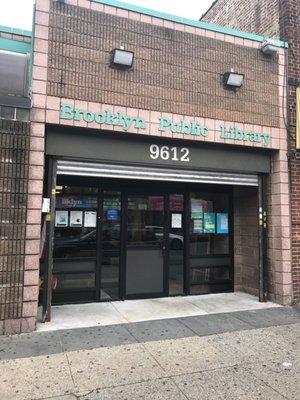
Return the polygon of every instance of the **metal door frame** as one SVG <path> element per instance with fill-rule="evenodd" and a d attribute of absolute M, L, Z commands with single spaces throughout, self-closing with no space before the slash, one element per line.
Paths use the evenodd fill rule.
<path fill-rule="evenodd" d="M 122 271 L 121 290 L 121 296 L 120 296 L 122 300 L 129 299 L 134 299 L 168 297 L 169 295 L 167 290 L 168 268 L 167 262 L 168 246 L 168 241 L 166 240 L 168 229 L 167 225 L 168 223 L 167 204 L 167 200 L 169 196 L 168 193 L 162 193 L 162 189 L 156 189 L 136 188 L 132 187 L 122 191 L 123 197 L 122 205 L 123 209 L 122 211 L 121 226 L 121 249 L 122 258 L 121 256 L 120 270 Z M 149 196 L 154 195 L 160 196 L 164 198 L 163 216 L 164 224 L 164 239 L 163 239 L 165 248 L 163 254 L 163 291 L 160 293 L 150 293 L 140 294 L 126 295 L 126 286 L 127 264 L 127 259 L 126 255 L 127 247 L 127 237 L 128 215 L 128 197 L 132 195 L 144 195 Z"/>
<path fill-rule="evenodd" d="M 207 192 L 214 193 L 219 191 L 228 195 L 228 199 L 229 207 L 228 211 L 229 217 L 229 250 L 228 254 L 197 256 L 197 258 L 211 258 L 226 257 L 230 258 L 232 267 L 231 274 L 232 287 L 232 291 L 234 291 L 234 277 L 235 271 L 234 248 L 234 200 L 233 187 L 224 185 L 224 186 L 217 185 L 208 189 Z M 190 235 L 191 219 L 190 217 L 191 213 L 191 192 L 205 192 L 206 190 L 203 186 L 195 189 L 191 188 L 185 192 L 185 197 L 186 195 L 185 202 L 185 260 L 185 280 L 184 295 L 191 295 L 191 284 L 190 279 L 191 271 L 190 262 L 193 257 L 190 256 L 190 244 L 189 239 Z"/>

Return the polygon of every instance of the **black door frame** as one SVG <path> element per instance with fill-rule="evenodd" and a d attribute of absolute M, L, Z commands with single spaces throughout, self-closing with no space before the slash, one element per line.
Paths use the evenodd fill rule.
<path fill-rule="evenodd" d="M 185 261 L 186 269 L 186 281 L 187 285 L 186 290 L 186 295 L 191 295 L 191 288 L 193 285 L 190 281 L 191 270 L 190 263 L 191 259 L 196 258 L 219 258 L 226 257 L 230 258 L 231 269 L 230 272 L 230 280 L 232 283 L 232 290 L 229 291 L 234 292 L 235 261 L 234 256 L 234 191 L 232 186 L 228 185 L 211 185 L 207 190 L 207 192 L 214 193 L 219 193 L 217 192 L 226 193 L 228 196 L 229 206 L 228 210 L 229 218 L 229 249 L 228 253 L 224 254 L 213 255 L 193 256 L 190 255 L 190 251 L 189 240 L 186 240 L 186 257 Z M 198 186 L 196 189 L 192 189 L 188 190 L 187 194 L 186 215 L 186 237 L 189 239 L 191 223 L 190 214 L 191 216 L 191 193 L 196 192 L 205 192 L 207 185 Z"/>
<path fill-rule="evenodd" d="M 99 179 L 97 184 L 101 203 L 99 200 L 98 206 L 99 230 L 97 236 L 98 247 L 97 248 L 97 270 L 99 267 L 98 276 L 100 277 L 99 284 L 99 288 L 96 294 L 97 301 L 106 302 L 112 300 L 108 299 L 101 299 L 100 295 L 101 287 L 101 269 L 102 251 L 101 246 L 102 224 L 103 202 L 103 192 L 112 190 L 121 192 L 121 216 L 120 223 L 121 227 L 120 238 L 119 284 L 119 300 L 132 299 L 162 297 L 169 297 L 169 240 L 168 240 L 170 229 L 170 195 L 175 194 L 182 194 L 184 199 L 183 217 L 184 231 L 184 253 L 183 274 L 184 278 L 183 287 L 183 294 L 176 294 L 171 297 L 181 296 L 189 294 L 188 285 L 185 278 L 189 276 L 188 261 L 187 253 L 188 225 L 187 203 L 189 203 L 189 192 L 184 186 L 179 190 L 173 187 L 161 189 L 156 187 L 150 188 L 148 184 L 144 181 L 139 181 L 140 185 L 136 189 L 134 182 L 128 189 L 128 184 L 121 185 L 115 182 L 105 182 L 100 185 Z M 128 204 L 128 195 L 158 195 L 164 197 L 164 259 L 163 274 L 164 278 L 163 287 L 163 292 L 160 294 L 155 293 L 141 294 L 126 296 L 126 240 L 127 236 Z"/>
<path fill-rule="evenodd" d="M 45 252 L 43 285 L 42 300 L 42 322 L 49 322 L 51 318 L 52 290 L 53 253 L 54 241 L 54 231 L 55 209 L 56 186 L 57 170 L 57 161 L 54 157 L 47 160 L 47 166 L 46 183 L 45 196 L 50 199 L 50 210 L 46 215 L 44 221 L 46 225 L 45 240 Z"/>
<path fill-rule="evenodd" d="M 167 238 L 168 238 L 169 227 L 168 219 L 169 221 L 168 204 L 169 194 L 162 191 L 161 189 L 137 188 L 132 187 L 124 190 L 122 192 L 123 197 L 122 206 L 123 207 L 121 221 L 121 255 L 122 253 L 119 269 L 121 277 L 121 282 L 120 286 L 121 290 L 120 297 L 122 300 L 129 299 L 135 299 L 159 297 L 165 297 L 169 296 L 168 291 L 168 254 L 169 246 Z M 163 242 L 163 291 L 160 293 L 152 293 L 142 294 L 126 295 L 126 280 L 127 268 L 126 257 L 128 213 L 128 197 L 132 195 L 149 195 L 160 196 L 164 198 L 163 216 L 164 222 L 164 227 L 163 231 L 164 235 Z"/>
<path fill-rule="evenodd" d="M 164 293 L 160 296 L 169 296 L 169 241 L 167 240 L 170 230 L 170 221 L 169 198 L 170 194 L 182 194 L 184 197 L 184 217 L 183 221 L 184 225 L 184 282 L 183 295 L 190 295 L 190 256 L 189 252 L 190 212 L 190 194 L 194 191 L 226 191 L 230 196 L 230 201 L 231 209 L 229 210 L 230 216 L 230 256 L 232 259 L 233 271 L 234 273 L 233 238 L 233 191 L 232 187 L 224 185 L 196 184 L 178 183 L 174 182 L 142 181 L 122 180 L 114 181 L 110 179 L 94 178 L 95 185 L 98 189 L 97 253 L 97 258 L 95 276 L 95 287 L 96 301 L 112 301 L 109 299 L 101 299 L 101 273 L 102 251 L 101 247 L 102 229 L 103 192 L 112 190 L 120 192 L 121 196 L 121 237 L 119 271 L 119 299 L 124 301 L 125 297 L 126 274 L 126 228 L 127 214 L 127 202 L 128 194 L 148 194 L 164 196 L 164 217 L 165 223 L 164 227 L 165 245 L 166 247 L 164 259 Z M 50 161 L 48 171 L 52 181 L 49 186 L 47 194 L 50 195 L 50 187 L 51 187 L 53 198 L 51 205 L 51 229 L 52 233 L 49 237 L 49 251 L 52 244 L 53 246 L 54 228 L 54 212 L 55 202 L 56 168 L 51 167 Z M 48 286 L 45 288 L 48 294 L 44 293 L 44 317 L 47 309 L 47 320 L 50 320 L 51 294 L 50 279 L 52 268 L 48 267 L 53 263 L 49 252 L 45 270 Z M 156 294 L 150 294 L 144 297 L 161 297 Z M 136 298 L 142 298 L 143 296 L 137 295 Z M 138 183 L 138 189 L 134 186 Z M 180 294 L 171 296 L 182 296 Z M 92 178 L 83 177 L 88 179 Z"/>

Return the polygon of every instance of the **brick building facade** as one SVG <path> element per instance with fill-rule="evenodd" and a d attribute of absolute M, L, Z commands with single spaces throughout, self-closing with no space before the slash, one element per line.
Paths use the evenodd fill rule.
<path fill-rule="evenodd" d="M 94 269 L 88 270 L 89 276 L 102 278 L 93 290 L 93 300 L 125 299 L 132 288 L 128 284 L 130 260 L 138 260 L 140 256 L 132 256 L 139 249 L 126 246 L 126 230 L 120 226 L 132 208 L 134 222 L 144 210 L 156 213 L 141 234 L 156 237 L 150 229 L 159 229 L 158 214 L 163 208 L 165 214 L 179 209 L 186 227 L 177 221 L 175 232 L 166 218 L 163 234 L 185 243 L 181 273 L 176 270 L 173 277 L 167 275 L 174 265 L 164 266 L 156 273 L 164 276 L 163 290 L 158 295 L 173 295 L 169 289 L 176 282 L 178 294 L 197 294 L 220 290 L 222 284 L 212 280 L 221 276 L 227 290 L 241 290 L 283 304 L 292 304 L 289 190 L 286 129 L 284 124 L 285 72 L 285 42 L 275 41 L 277 55 L 268 59 L 259 52 L 263 37 L 168 15 L 117 2 L 92 0 L 36 0 L 34 19 L 32 80 L 31 84 L 32 106 L 30 118 L 27 172 L 26 231 L 19 253 L 23 256 L 22 275 L 15 285 L 7 259 L 3 260 L 7 272 L 7 287 L 21 287 L 22 295 L 18 299 L 22 311 L 17 314 L 8 311 L 2 318 L 2 333 L 29 331 L 35 329 L 38 303 L 39 279 L 43 281 L 43 314 L 47 320 L 50 316 L 52 286 L 51 271 L 69 262 L 70 240 L 63 237 L 67 232 L 82 230 L 84 208 L 67 210 L 61 206 L 62 202 L 88 204 L 90 217 L 100 211 L 103 222 L 97 224 L 98 240 L 104 237 L 102 224 L 113 225 L 121 211 L 122 218 L 114 228 L 122 238 L 121 256 L 105 258 L 102 244 Z M 141 182 L 133 176 L 150 174 L 154 182 L 140 189 L 142 193 L 152 190 L 147 207 L 144 202 L 136 210 L 133 199 L 129 201 L 127 185 L 138 188 Z M 134 53 L 134 67 L 128 70 L 109 67 L 112 49 L 124 47 Z M 229 90 L 223 84 L 224 74 L 232 70 L 245 76 L 244 85 L 237 90 Z M 113 275 L 104 276 L 109 266 L 112 271 L 118 261 L 117 294 L 113 299 L 111 286 Z M 68 279 L 66 271 L 60 272 L 57 293 L 62 296 L 62 284 L 77 285 L 76 278 Z M 56 251 L 61 242 L 68 243 L 68 251 L 60 259 Z M 51 198 L 51 206 L 47 213 L 42 213 L 42 197 Z M 207 192 L 199 208 L 196 183 Z M 149 254 L 158 262 L 160 255 L 155 246 Z M 76 191 L 69 195 L 72 182 L 77 184 Z M 269 215 L 267 228 L 263 219 L 267 210 Z M 110 196 L 121 196 L 113 202 L 105 197 Z M 167 159 L 166 152 L 173 151 L 172 160 Z M 135 236 L 137 222 L 129 233 Z M 120 174 L 126 184 L 115 180 Z M 115 205 L 113 210 L 106 209 L 108 203 Z M 162 199 L 172 199 L 168 207 Z M 148 262 L 144 256 L 140 269 Z M 186 155 L 179 159 L 177 152 L 182 152 Z M 216 218 L 224 218 L 222 227 Z M 98 202 L 94 209 L 92 195 Z M 71 220 L 76 214 L 77 226 Z M 81 272 L 82 280 L 90 278 Z M 156 192 L 165 188 L 170 192 Z"/>
<path fill-rule="evenodd" d="M 26 287 L 31 273 L 26 262 L 25 254 L 29 251 L 26 243 L 27 221 L 30 211 L 27 206 L 29 193 L 29 177 L 30 173 L 29 160 L 30 139 L 29 135 L 30 129 L 29 116 L 30 104 L 27 71 L 29 74 L 29 56 L 31 52 L 31 33 L 17 29 L 13 29 L 0 26 L 0 47 L 1 51 L 0 58 L 0 152 L 1 156 L 0 165 L 0 211 L 1 229 L 0 252 L 0 333 L 14 333 L 33 329 L 35 323 L 32 319 L 33 315 L 28 309 L 29 294 Z M 9 65 L 12 65 L 11 71 L 7 70 Z M 36 311 L 34 311 L 34 321 L 36 318 Z M 34 281 L 35 286 L 38 281 Z"/>
<path fill-rule="evenodd" d="M 288 83 L 288 96 L 287 121 L 289 133 L 289 161 L 291 177 L 291 198 L 292 220 L 292 253 L 293 275 L 293 298 L 295 302 L 300 302 L 300 216 L 299 218 L 300 190 L 299 182 L 300 170 L 300 164 L 299 160 L 295 158 L 296 144 L 296 88 L 300 83 L 300 7 L 299 0 L 278 0 L 254 1 L 250 2 L 245 0 L 217 0 L 201 19 L 202 21 L 214 23 L 268 36 L 274 38 L 281 38 L 289 43 L 287 75 Z"/>
<path fill-rule="evenodd" d="M 264 0 L 256 1 L 236 0 L 218 0 L 213 2 L 212 6 L 209 9 L 201 18 L 203 21 L 233 28 L 266 36 L 272 38 L 278 38 L 280 35 L 279 20 L 279 5 L 280 1 L 276 0 Z"/>

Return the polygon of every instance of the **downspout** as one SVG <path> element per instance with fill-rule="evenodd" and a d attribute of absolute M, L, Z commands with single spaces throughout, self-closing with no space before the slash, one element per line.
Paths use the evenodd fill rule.
<path fill-rule="evenodd" d="M 283 116 L 284 123 L 287 134 L 286 136 L 287 146 L 288 177 L 289 197 L 289 216 L 290 236 L 289 241 L 290 245 L 291 265 L 291 280 L 292 278 L 292 209 L 291 200 L 292 178 L 292 168 L 291 162 L 293 157 L 296 158 L 298 153 L 300 159 L 300 153 L 292 148 L 292 141 L 293 139 L 291 133 L 291 116 L 289 100 L 290 100 L 289 89 L 289 62 L 291 54 L 290 43 L 284 52 L 284 72 L 285 94 L 286 106 L 281 108 L 286 112 Z M 282 26 L 281 21 L 283 18 L 282 11 L 282 7 L 283 1 L 279 0 L 279 20 L 280 38 L 288 43 L 288 39 L 285 36 L 285 31 Z M 291 296 L 293 302 L 293 288 L 292 290 Z M 284 106 L 284 104 L 281 105 Z"/>
<path fill-rule="evenodd" d="M 266 217 L 267 219 L 265 196 L 266 193 L 265 188 L 265 181 L 264 177 L 261 173 L 258 177 L 258 190 L 259 212 L 259 236 L 258 234 L 259 242 L 259 302 L 266 302 L 265 285 L 265 268 L 266 262 L 265 264 L 266 259 L 265 254 L 266 232 L 267 226 Z"/>

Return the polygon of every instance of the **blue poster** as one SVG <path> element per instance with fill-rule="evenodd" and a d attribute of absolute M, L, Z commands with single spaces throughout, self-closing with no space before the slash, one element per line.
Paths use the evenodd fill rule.
<path fill-rule="evenodd" d="M 220 234 L 228 234 L 229 232 L 228 215 L 228 213 L 217 213 L 217 233 Z"/>
<path fill-rule="evenodd" d="M 203 223 L 204 227 L 204 233 L 206 233 L 210 234 L 215 233 L 215 213 L 204 213 Z"/>
<path fill-rule="evenodd" d="M 117 221 L 118 219 L 118 210 L 114 209 L 111 209 L 107 210 L 107 220 L 110 221 Z"/>

